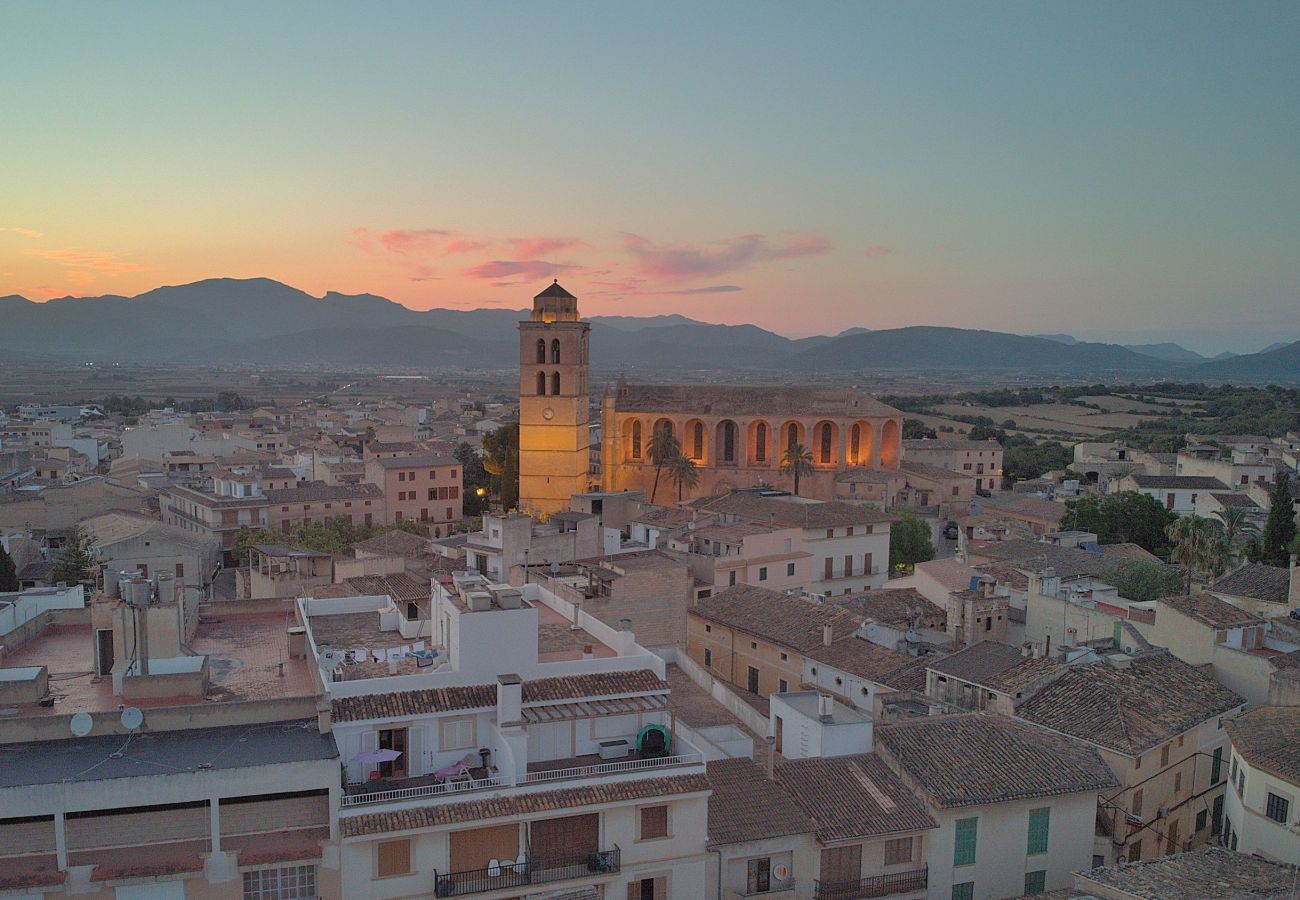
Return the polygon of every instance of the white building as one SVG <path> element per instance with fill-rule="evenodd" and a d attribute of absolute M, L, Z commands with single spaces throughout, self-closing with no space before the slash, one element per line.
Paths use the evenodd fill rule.
<path fill-rule="evenodd" d="M 1226 845 L 1231 849 L 1291 865 L 1300 865 L 1300 749 L 1296 743 L 1300 732 L 1300 707 L 1262 706 L 1244 713 L 1228 721 L 1226 727 L 1231 743 L 1230 789 L 1226 793 L 1224 835 Z"/>

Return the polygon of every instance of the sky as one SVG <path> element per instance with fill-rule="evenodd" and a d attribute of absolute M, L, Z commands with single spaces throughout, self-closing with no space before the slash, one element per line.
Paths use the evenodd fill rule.
<path fill-rule="evenodd" d="M 311 292 L 377 293 L 414 308 L 524 307 L 554 277 L 575 293 L 585 315 L 678 313 L 711 322 L 750 322 L 790 336 L 935 324 L 1137 343 L 1175 339 L 1200 352 L 1247 352 L 1300 335 L 1300 5 L 1296 2 L 999 2 L 381 3 L 124 3 L 9 3 L 0 20 L 0 292 L 32 298 L 134 293 L 211 277 L 271 277 Z"/>

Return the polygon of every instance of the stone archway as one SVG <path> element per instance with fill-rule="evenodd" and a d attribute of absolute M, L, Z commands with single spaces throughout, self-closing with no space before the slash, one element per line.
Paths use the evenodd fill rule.
<path fill-rule="evenodd" d="M 882 467 L 893 469 L 898 467 L 901 454 L 901 444 L 900 429 L 897 420 L 889 419 L 882 426 L 881 448 L 880 455 Z"/>

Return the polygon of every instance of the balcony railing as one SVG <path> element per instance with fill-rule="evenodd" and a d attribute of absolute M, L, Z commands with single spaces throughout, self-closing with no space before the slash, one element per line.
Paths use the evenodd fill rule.
<path fill-rule="evenodd" d="M 518 781 L 519 785 L 539 784 L 595 776 L 654 770 L 686 765 L 701 765 L 704 761 L 702 753 L 696 752 L 656 758 L 627 760 L 525 773 Z M 402 801 L 509 787 L 508 781 L 497 774 L 486 778 L 443 782 L 344 795 L 340 805 L 345 808 L 382 803 Z"/>
<path fill-rule="evenodd" d="M 815 886 L 815 900 L 862 900 L 862 898 L 874 898 L 885 897 L 895 894 L 925 890 L 928 883 L 928 867 L 916 870 L 870 877 L 854 881 L 829 881 L 817 880 Z"/>
<path fill-rule="evenodd" d="M 612 849 L 588 853 L 547 857 L 525 856 L 523 864 L 507 861 L 495 867 L 449 873 L 434 872 L 434 895 L 439 898 L 460 896 L 618 873 L 621 867 L 621 850 L 617 844 Z"/>
<path fill-rule="evenodd" d="M 792 877 L 784 879 L 771 878 L 764 889 L 757 886 L 748 887 L 738 894 L 742 897 L 763 897 L 781 892 L 794 891 L 796 880 Z"/>

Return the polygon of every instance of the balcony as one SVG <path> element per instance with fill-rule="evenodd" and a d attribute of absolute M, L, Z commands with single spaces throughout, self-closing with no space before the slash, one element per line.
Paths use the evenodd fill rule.
<path fill-rule="evenodd" d="M 677 743 L 686 751 L 670 756 L 638 758 L 602 762 L 594 755 L 561 760 L 532 763 L 514 784 L 500 773 L 492 772 L 480 777 L 441 780 L 429 775 L 403 779 L 386 779 L 347 786 L 350 792 L 341 798 L 341 807 L 346 808 L 453 795 L 512 787 L 524 787 L 585 778 L 643 772 L 657 773 L 661 770 L 690 765 L 704 765 L 703 754 L 679 739 Z"/>
<path fill-rule="evenodd" d="M 869 877 L 854 881 L 815 881 L 815 900 L 862 900 L 862 898 L 876 898 L 905 893 L 924 891 L 928 883 L 928 867 L 917 870 Z"/>
<path fill-rule="evenodd" d="M 609 850 L 558 857 L 537 858 L 525 854 L 523 864 L 507 861 L 496 867 L 449 873 L 434 872 L 434 895 L 439 898 L 462 896 L 506 889 L 519 888 L 618 873 L 621 867 L 621 850 L 617 844 Z"/>
<path fill-rule="evenodd" d="M 771 878 L 765 887 L 756 886 L 748 887 L 742 891 L 735 891 L 729 892 L 729 897 L 740 898 L 758 897 L 763 898 L 780 898 L 794 891 L 796 886 L 795 878 L 791 877 L 784 879 Z"/>

